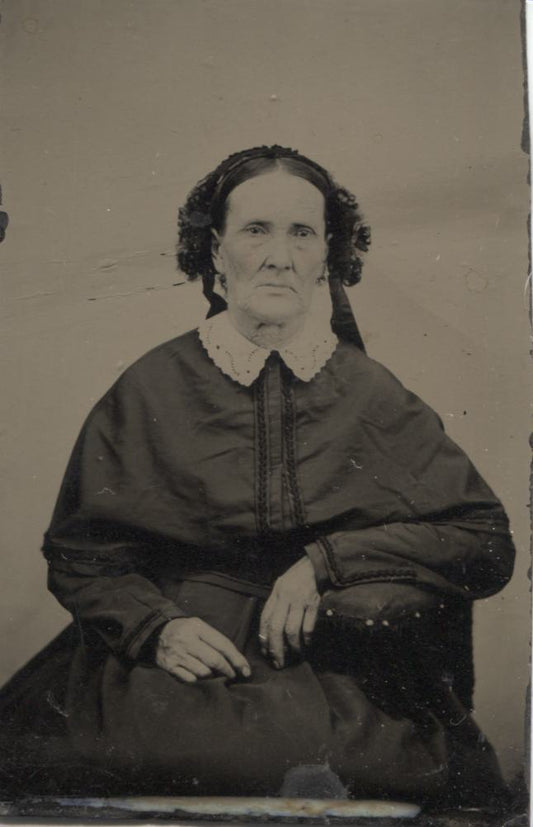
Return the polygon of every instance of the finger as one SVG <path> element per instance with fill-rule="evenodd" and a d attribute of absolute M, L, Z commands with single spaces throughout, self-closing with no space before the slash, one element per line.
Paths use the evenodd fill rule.
<path fill-rule="evenodd" d="M 167 671 L 173 675 L 181 681 L 187 683 L 194 683 L 197 681 L 197 677 L 186 669 L 178 666 L 172 667 L 167 667 Z"/>
<path fill-rule="evenodd" d="M 191 655 L 185 654 L 179 658 L 179 663 L 175 664 L 180 667 L 184 668 L 198 678 L 206 678 L 212 675 L 212 668 L 200 659 Z"/>
<path fill-rule="evenodd" d="M 258 635 L 262 654 L 265 656 L 268 654 L 269 644 L 269 632 L 272 614 L 273 614 L 275 605 L 278 599 L 272 595 L 271 595 L 266 602 L 261 615 L 259 627 L 259 633 Z"/>
<path fill-rule="evenodd" d="M 302 625 L 302 635 L 304 644 L 306 647 L 310 645 L 312 640 L 312 636 L 316 623 L 318 611 L 318 602 L 306 607 Z"/>
<path fill-rule="evenodd" d="M 270 619 L 268 627 L 268 638 L 267 645 L 274 664 L 278 668 L 283 668 L 285 661 L 285 637 L 284 633 L 286 620 L 289 607 L 284 603 L 278 600 L 274 611 Z"/>
<path fill-rule="evenodd" d="M 285 623 L 285 636 L 288 644 L 292 650 L 299 653 L 301 651 L 302 641 L 301 635 L 302 631 L 302 626 L 305 610 L 303 606 L 293 605 L 289 609 Z"/>
<path fill-rule="evenodd" d="M 230 678 L 235 678 L 235 671 L 229 661 L 216 649 L 209 644 L 199 640 L 194 644 L 194 649 L 191 647 L 189 654 L 198 659 L 208 667 L 213 670 Z"/>
<path fill-rule="evenodd" d="M 219 652 L 233 668 L 237 670 L 246 677 L 250 677 L 251 671 L 249 663 L 239 650 L 234 645 L 231 640 L 217 630 L 207 624 L 203 624 L 200 634 L 200 639 Z"/>

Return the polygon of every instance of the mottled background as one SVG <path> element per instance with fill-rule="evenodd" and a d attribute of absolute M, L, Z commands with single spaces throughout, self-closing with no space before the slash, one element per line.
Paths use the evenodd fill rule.
<path fill-rule="evenodd" d="M 69 621 L 45 588 L 45 568 L 39 549 L 69 452 L 85 414 L 124 367 L 150 347 L 197 324 L 205 308 L 197 286 L 182 286 L 173 259 L 176 209 L 196 180 L 230 152 L 249 145 L 276 142 L 298 147 L 332 170 L 340 181 L 357 192 L 375 236 L 363 283 L 350 292 L 369 351 L 440 412 L 451 435 L 463 446 L 508 507 L 518 547 L 516 575 L 502 594 L 477 604 L 475 632 L 477 718 L 495 744 L 508 778 L 521 767 L 529 636 L 528 547 L 528 418 L 529 410 L 527 281 L 527 158 L 520 149 L 523 111 L 520 0 L 85 0 L 4 0 L 2 6 L 3 200 L 12 220 L 1 253 L 4 287 L 1 438 L 3 480 L 1 620 L 3 647 L 1 678 L 5 679 Z"/>

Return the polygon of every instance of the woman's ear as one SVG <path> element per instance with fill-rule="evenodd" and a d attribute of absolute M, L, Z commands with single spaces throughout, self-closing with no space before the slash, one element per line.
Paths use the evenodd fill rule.
<path fill-rule="evenodd" d="M 220 275 L 224 273 L 222 256 L 220 251 L 220 247 L 221 239 L 219 234 L 216 229 L 213 228 L 211 231 L 212 235 L 211 248 L 211 255 L 213 264 L 215 269 Z"/>

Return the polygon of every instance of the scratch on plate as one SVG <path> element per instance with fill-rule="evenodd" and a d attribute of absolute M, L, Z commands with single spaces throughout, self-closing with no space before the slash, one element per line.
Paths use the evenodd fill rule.
<path fill-rule="evenodd" d="M 167 290 L 177 286 L 181 286 L 187 282 L 183 281 L 182 282 L 172 283 L 171 285 L 157 286 L 148 286 L 135 290 L 126 292 L 109 294 L 105 295 L 100 295 L 88 298 L 88 301 L 95 301 L 125 297 L 151 291 Z"/>
<path fill-rule="evenodd" d="M 65 718 L 69 717 L 69 713 L 62 709 L 59 705 L 55 700 L 51 691 L 47 693 L 46 699 L 47 703 L 56 711 Z"/>
<path fill-rule="evenodd" d="M 58 294 L 57 291 L 41 291 L 35 293 L 19 296 L 12 297 L 16 301 L 44 297 Z"/>

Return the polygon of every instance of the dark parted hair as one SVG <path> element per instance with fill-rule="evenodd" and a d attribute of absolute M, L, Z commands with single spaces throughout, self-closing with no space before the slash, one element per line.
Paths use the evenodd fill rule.
<path fill-rule="evenodd" d="M 213 291 L 215 272 L 212 257 L 212 228 L 222 233 L 224 229 L 228 198 L 233 189 L 245 181 L 276 169 L 280 168 L 313 184 L 324 195 L 326 233 L 330 236 L 327 261 L 330 280 L 334 279 L 349 287 L 360 281 L 363 262 L 361 254 L 368 250 L 370 243 L 370 227 L 364 223 L 355 196 L 343 187 L 338 186 L 332 176 L 320 165 L 293 149 L 274 145 L 256 147 L 240 151 L 229 156 L 195 186 L 178 214 L 178 237 L 177 256 L 178 268 L 192 280 L 200 276 L 203 281 L 203 292 L 210 302 L 213 313 L 225 308 L 225 302 Z"/>

